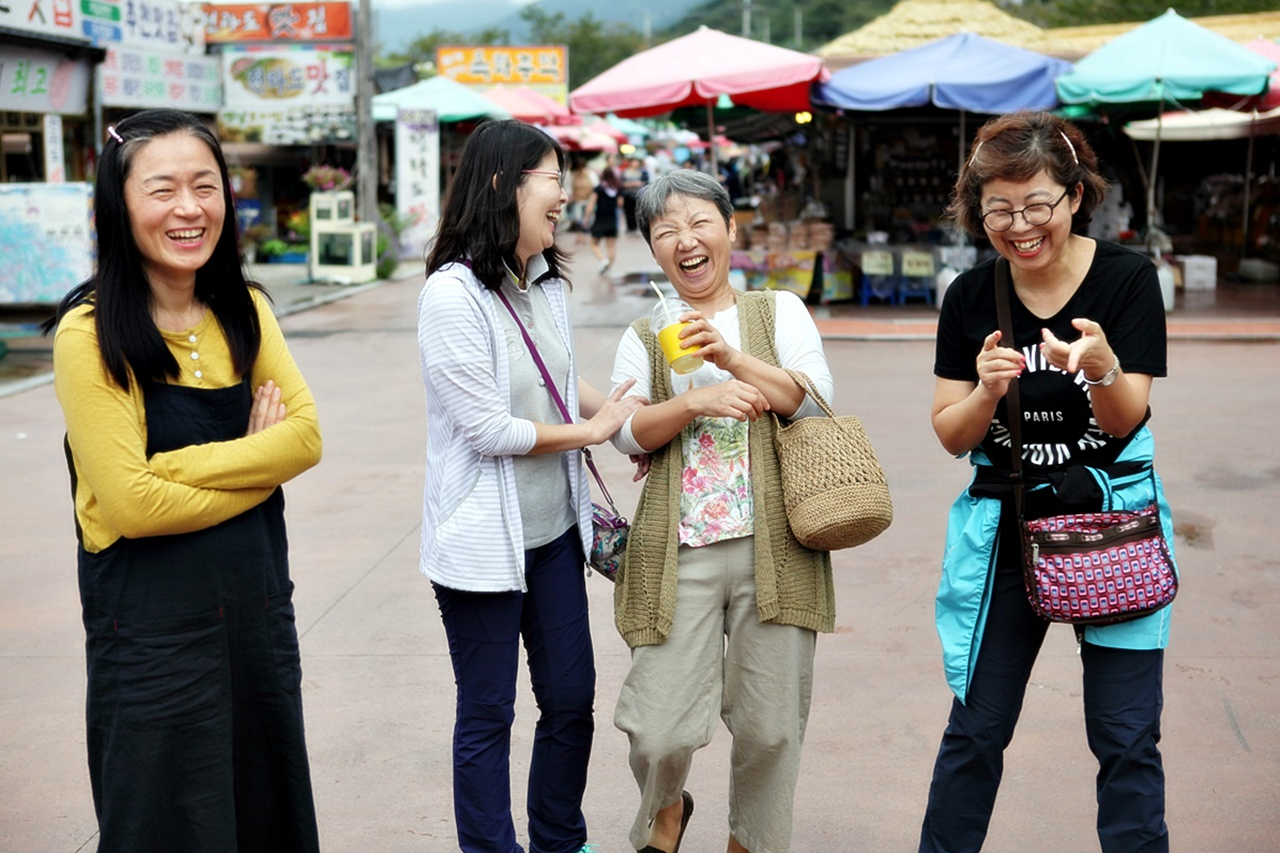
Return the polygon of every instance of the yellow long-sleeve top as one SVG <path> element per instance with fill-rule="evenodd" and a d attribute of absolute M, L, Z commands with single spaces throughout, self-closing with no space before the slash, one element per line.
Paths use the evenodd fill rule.
<path fill-rule="evenodd" d="M 253 292 L 263 336 L 250 381 L 254 389 L 271 379 L 281 388 L 286 420 L 251 436 L 191 446 L 146 457 L 147 429 L 143 391 L 135 379 L 126 393 L 108 374 L 102 360 L 90 305 L 78 306 L 60 321 L 54 343 L 55 391 L 63 409 L 77 480 L 75 507 L 86 550 L 98 553 L 119 539 L 185 533 L 214 526 L 263 502 L 276 488 L 319 462 L 322 443 L 314 400 L 285 343 L 284 337 L 265 297 Z M 211 309 L 197 326 L 182 332 L 161 331 L 167 345 L 179 363 L 180 375 L 173 385 L 212 389 L 234 386 L 243 378 L 235 372 L 226 338 Z"/>

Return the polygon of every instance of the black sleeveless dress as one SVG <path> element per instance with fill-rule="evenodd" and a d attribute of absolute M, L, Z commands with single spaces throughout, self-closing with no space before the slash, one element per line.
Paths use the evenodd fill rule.
<path fill-rule="evenodd" d="M 102 851 L 318 851 L 319 845 L 303 726 L 300 655 L 289 580 L 281 488 L 264 503 L 216 526 L 186 534 L 119 540 L 97 554 L 79 550 L 79 579 L 86 636 L 88 761 Z M 192 445 L 243 437 L 252 401 L 248 380 L 232 387 L 208 390 L 152 382 L 144 385 L 149 455 Z"/>

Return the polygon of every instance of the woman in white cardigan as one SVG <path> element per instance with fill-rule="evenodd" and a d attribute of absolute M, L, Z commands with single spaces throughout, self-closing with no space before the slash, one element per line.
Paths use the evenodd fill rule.
<path fill-rule="evenodd" d="M 470 137 L 446 199 L 419 303 L 418 335 L 428 417 L 427 460 L 420 566 L 432 583 L 447 634 L 457 688 L 457 714 L 453 745 L 455 819 L 463 853 L 520 853 L 511 816 L 509 762 L 520 642 L 523 638 L 540 715 L 535 732 L 528 787 L 529 853 L 575 853 L 587 844 L 587 831 L 581 805 L 592 741 L 595 676 L 583 566 L 591 538 L 590 495 L 578 449 L 606 441 L 642 402 L 621 388 L 607 398 L 577 379 L 562 268 L 565 257 L 555 245 L 556 224 L 567 199 L 561 184 L 565 155 L 557 143 L 538 129 L 514 120 L 486 123 Z M 568 409 L 585 420 L 566 424 L 523 338 L 520 327 L 527 331 Z"/>

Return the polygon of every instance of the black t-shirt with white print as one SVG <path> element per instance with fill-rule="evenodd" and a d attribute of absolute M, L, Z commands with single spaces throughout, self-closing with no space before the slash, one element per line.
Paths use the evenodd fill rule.
<path fill-rule="evenodd" d="M 1024 466 L 1030 469 L 1063 469 L 1073 465 L 1102 466 L 1114 462 L 1129 441 L 1102 432 L 1094 421 L 1083 370 L 1074 375 L 1050 366 L 1040 353 L 1041 329 L 1048 328 L 1060 339 L 1071 343 L 1081 335 L 1071 324 L 1073 318 L 1086 318 L 1099 323 L 1124 371 L 1162 377 L 1167 374 L 1165 316 L 1155 266 L 1144 255 L 1098 240 L 1092 265 L 1075 294 L 1057 314 L 1045 320 L 1032 315 L 1011 288 L 1010 298 L 1014 337 L 1027 366 L 1019 380 Z M 958 277 L 946 291 L 938 328 L 934 375 L 945 379 L 978 382 L 975 360 L 986 337 L 998 328 L 995 294 L 995 263 L 993 259 L 976 266 Z M 996 468 L 1010 468 L 1010 441 L 1006 400 L 1001 399 L 981 447 Z"/>

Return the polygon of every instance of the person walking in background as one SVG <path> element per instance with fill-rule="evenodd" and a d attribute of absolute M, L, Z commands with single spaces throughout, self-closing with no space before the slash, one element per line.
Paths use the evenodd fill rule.
<path fill-rule="evenodd" d="M 637 200 L 651 178 L 651 174 L 642 159 L 638 157 L 627 158 L 621 177 L 622 183 L 623 207 L 624 217 L 628 234 L 634 234 L 638 229 L 636 215 Z"/>
<path fill-rule="evenodd" d="M 599 262 L 599 274 L 604 275 L 616 260 L 618 229 L 618 214 L 622 185 L 617 173 L 612 167 L 605 167 L 588 203 L 586 219 L 590 223 L 591 249 Z"/>
<path fill-rule="evenodd" d="M 281 485 L 320 461 L 321 439 L 314 402 L 260 287 L 244 278 L 227 167 L 219 143 L 202 121 L 181 111 L 143 111 L 111 127 L 98 164 L 94 193 L 98 270 L 64 299 L 46 330 L 54 330 L 54 385 L 65 416 L 79 550 L 79 581 L 86 637 L 88 765 L 102 851 L 316 851 L 319 847 L 303 724 L 300 660 L 288 563 Z"/>
<path fill-rule="evenodd" d="M 1167 540 L 1173 542 L 1169 509 L 1153 466 L 1154 443 L 1147 425 L 1152 378 L 1166 375 L 1165 316 L 1155 268 L 1147 257 L 1082 235 L 1106 189 L 1094 153 L 1078 128 L 1047 113 L 1018 113 L 991 120 L 980 129 L 969 160 L 961 170 L 949 212 L 967 233 L 988 238 L 1000 256 L 963 273 L 947 289 L 941 311 L 936 348 L 933 428 L 947 453 L 969 457 L 974 480 L 952 505 L 936 609 L 946 675 L 955 696 L 934 769 L 919 845 L 920 853 L 974 853 L 983 845 L 1002 775 L 1003 755 L 1015 732 L 1028 679 L 1049 625 L 1031 610 L 1024 587 L 1020 533 L 1013 504 L 1006 390 L 1017 377 L 1021 399 L 1027 518 L 1110 509 L 1137 509 L 1157 499 Z M 1160 741 L 1163 651 L 1168 642 L 1170 607 L 1134 621 L 1083 628 L 1080 642 L 1086 735 L 1097 761 L 1097 831 L 1103 853 L 1156 853 L 1169 850 Z M 1009 264 L 1014 341 L 1002 339 L 996 309 L 996 264 Z"/>
<path fill-rule="evenodd" d="M 639 198 L 637 226 L 680 298 L 693 307 L 681 336 L 706 362 L 687 376 L 674 373 L 646 317 L 629 328 L 619 346 L 612 377 L 613 389 L 653 400 L 628 418 L 613 442 L 623 453 L 652 455 L 615 594 L 616 627 L 631 649 L 632 662 L 617 703 L 615 723 L 630 740 L 630 765 L 642 795 L 629 839 L 641 853 L 675 853 L 692 813 L 695 800 L 684 788 L 694 753 L 709 742 L 718 714 L 732 734 L 728 852 L 784 853 L 790 850 L 793 806 L 801 748 L 809 712 L 817 631 L 834 631 L 834 594 L 829 553 L 806 549 L 795 540 L 782 507 L 781 478 L 770 411 L 785 419 L 821 414 L 821 410 L 786 370 L 803 371 L 829 401 L 833 384 L 817 328 L 800 298 L 785 292 L 740 293 L 729 285 L 731 247 L 736 235 L 732 204 L 721 183 L 702 172 L 678 170 L 654 180 Z"/>
<path fill-rule="evenodd" d="M 588 206 L 599 179 L 588 164 L 586 156 L 580 154 L 573 157 L 570 175 L 570 201 L 568 207 L 569 225 L 571 230 L 583 235 L 588 231 Z M 579 235 L 578 241 L 584 239 Z"/>
<path fill-rule="evenodd" d="M 454 807 L 459 844 L 464 853 L 519 853 L 510 805 L 510 749 L 521 638 L 525 648 L 538 709 L 527 793 L 530 853 L 570 853 L 585 849 L 588 828 L 581 808 L 594 732 L 595 671 L 583 563 L 592 543 L 591 500 L 579 449 L 606 441 L 642 402 L 621 388 L 606 398 L 578 378 L 562 270 L 566 257 L 555 244 L 556 227 L 567 199 L 561 182 L 565 153 L 547 133 L 517 120 L 484 123 L 468 140 L 446 199 L 418 305 L 418 336 L 427 410 L 427 458 L 420 566 L 432 584 L 446 632 L 457 690 L 453 751 Z M 580 412 L 583 422 L 565 423 L 537 364 L 540 357 L 570 412 Z M 523 338 L 526 331 L 538 351 L 535 357 Z"/>

